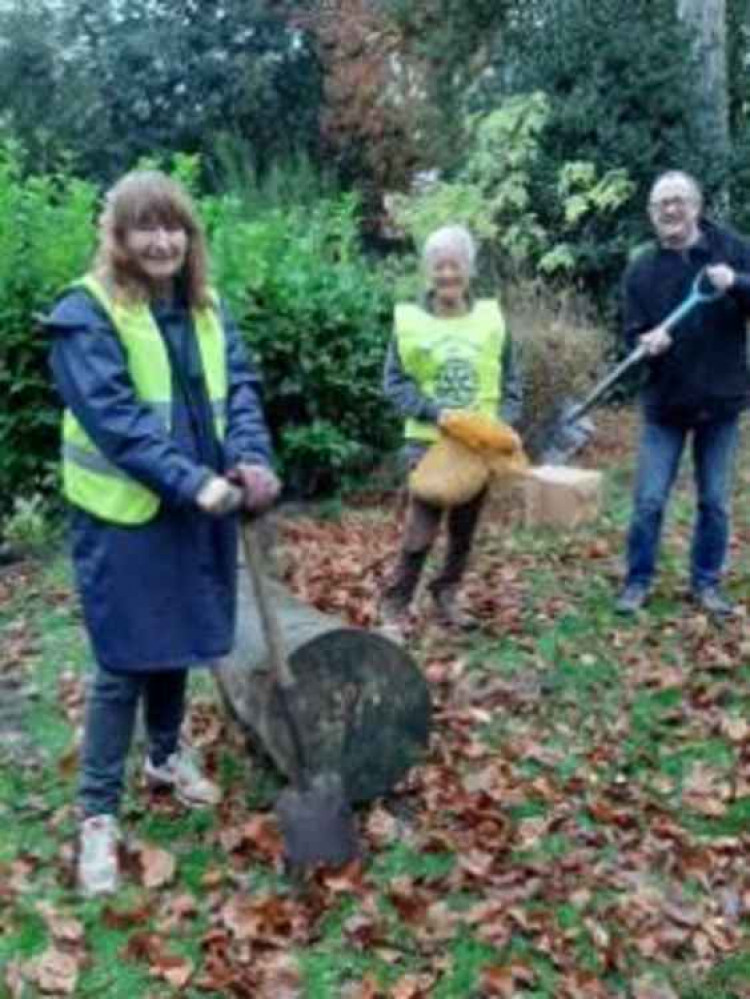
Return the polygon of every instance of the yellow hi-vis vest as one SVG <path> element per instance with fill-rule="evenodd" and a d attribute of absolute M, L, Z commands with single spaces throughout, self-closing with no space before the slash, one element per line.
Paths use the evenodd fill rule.
<path fill-rule="evenodd" d="M 496 418 L 501 398 L 500 380 L 503 348 L 506 335 L 505 321 L 496 300 L 478 300 L 467 315 L 456 317 L 439 317 L 414 304 L 397 304 L 395 312 L 395 337 L 402 369 L 415 382 L 422 394 L 448 408 L 470 409 Z M 432 424 L 410 419 L 405 424 L 405 435 L 408 440 L 432 442 L 439 438 L 439 430 Z"/>
<path fill-rule="evenodd" d="M 104 520 L 123 525 L 142 525 L 157 514 L 161 501 L 157 495 L 112 464 L 96 446 L 70 410 L 66 409 L 63 418 L 62 445 L 63 493 L 71 503 Z M 115 299 L 95 276 L 88 275 L 73 285 L 71 289 L 82 288 L 88 291 L 106 312 L 125 349 L 129 372 L 138 399 L 153 409 L 169 434 L 172 422 L 172 371 L 164 341 L 147 303 L 128 303 Z M 192 314 L 217 435 L 221 441 L 225 435 L 227 402 L 227 361 L 224 329 L 217 308 L 206 308 Z"/>

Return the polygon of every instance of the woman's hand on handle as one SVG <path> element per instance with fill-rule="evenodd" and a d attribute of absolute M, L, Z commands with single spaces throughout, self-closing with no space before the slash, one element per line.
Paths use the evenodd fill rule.
<path fill-rule="evenodd" d="M 256 464 L 240 464 L 226 475 L 229 480 L 241 489 L 243 496 L 243 507 L 249 512 L 257 514 L 263 512 L 272 506 L 281 491 L 281 483 L 273 471 L 264 465 Z"/>
<path fill-rule="evenodd" d="M 237 511 L 243 504 L 244 498 L 242 490 L 223 477 L 214 475 L 207 480 L 196 495 L 196 503 L 203 512 L 211 516 L 220 517 Z"/>

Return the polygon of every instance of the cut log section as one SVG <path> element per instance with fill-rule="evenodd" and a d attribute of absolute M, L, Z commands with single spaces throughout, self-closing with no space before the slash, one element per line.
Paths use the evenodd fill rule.
<path fill-rule="evenodd" d="M 548 465 L 531 469 L 523 479 L 525 525 L 529 527 L 550 526 L 561 528 L 574 528 L 593 521 L 600 515 L 602 503 L 602 472 L 569 467 Z"/>
<path fill-rule="evenodd" d="M 431 718 L 431 702 L 427 683 L 408 652 L 383 636 L 351 627 L 306 605 L 275 580 L 269 580 L 291 668 L 295 675 L 294 706 L 299 721 L 310 772 L 340 771 L 350 802 L 367 801 L 389 792 L 427 748 Z M 259 742 L 282 773 L 289 776 L 293 769 L 293 750 L 269 671 L 267 652 L 249 578 L 243 567 L 239 579 L 237 638 L 233 653 L 221 662 L 214 674 L 226 708 L 252 741 Z"/>

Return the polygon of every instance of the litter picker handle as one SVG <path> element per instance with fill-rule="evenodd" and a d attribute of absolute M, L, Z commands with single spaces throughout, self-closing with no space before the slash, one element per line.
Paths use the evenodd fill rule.
<path fill-rule="evenodd" d="M 249 518 L 242 518 L 240 526 L 245 557 L 252 582 L 273 672 L 279 685 L 287 690 L 294 687 L 295 681 L 286 654 L 278 618 L 274 609 L 263 567 L 263 557 L 257 538 L 255 529 Z"/>

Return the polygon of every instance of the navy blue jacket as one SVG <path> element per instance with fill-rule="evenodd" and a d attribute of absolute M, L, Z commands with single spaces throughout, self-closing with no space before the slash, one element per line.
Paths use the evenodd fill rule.
<path fill-rule="evenodd" d="M 107 459 L 158 494 L 163 502 L 156 518 L 138 527 L 119 527 L 74 508 L 72 520 L 74 566 L 88 631 L 99 665 L 114 671 L 133 672 L 179 668 L 210 663 L 231 650 L 235 632 L 237 541 L 236 517 L 214 519 L 202 513 L 195 504 L 196 495 L 211 474 L 228 470 L 240 462 L 271 464 L 271 446 L 261 407 L 259 377 L 247 361 L 238 330 L 223 312 L 227 346 L 228 384 L 227 438 L 221 443 L 216 439 L 193 323 L 187 306 L 174 305 L 154 307 L 153 314 L 169 351 L 173 370 L 173 422 L 169 435 L 149 407 L 136 398 L 121 341 L 100 306 L 86 292 L 76 290 L 59 301 L 46 324 L 52 335 L 51 366 L 59 394 Z"/>
<path fill-rule="evenodd" d="M 731 232 L 708 222 L 702 222 L 700 241 L 682 253 L 655 245 L 637 256 L 626 272 L 623 285 L 624 333 L 628 349 L 632 349 L 640 336 L 657 326 L 688 294 L 695 276 L 706 265 L 724 263 L 733 267 L 737 274 L 735 286 L 718 301 L 697 306 L 672 332 L 673 344 L 665 353 L 649 361 L 643 399 L 647 417 L 659 422 L 689 425 L 706 420 L 732 418 L 747 406 L 750 389 L 747 354 L 747 318 L 750 314 L 750 244 Z"/>

